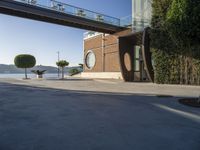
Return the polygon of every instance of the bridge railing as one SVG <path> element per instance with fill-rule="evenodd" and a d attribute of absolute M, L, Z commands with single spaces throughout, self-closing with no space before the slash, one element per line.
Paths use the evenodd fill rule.
<path fill-rule="evenodd" d="M 94 12 L 89 10 L 77 7 L 71 5 L 56 1 L 57 0 L 13 0 L 16 1 L 40 7 L 56 11 L 63 13 L 68 14 L 75 16 L 77 16 L 83 18 L 89 19 L 94 21 L 101 22 L 109 24 L 116 26 L 120 26 L 120 19 L 106 15 L 99 13 Z"/>
<path fill-rule="evenodd" d="M 129 29 L 132 25 L 132 16 L 130 15 L 131 16 L 127 16 L 120 19 L 120 26 L 125 27 L 129 27 Z"/>
<path fill-rule="evenodd" d="M 151 20 L 149 19 L 133 18 L 131 17 L 133 16 L 126 16 L 128 17 L 121 18 L 120 21 L 120 26 L 124 27 L 131 28 L 135 31 L 142 31 L 144 28 L 152 26 L 151 25 Z"/>

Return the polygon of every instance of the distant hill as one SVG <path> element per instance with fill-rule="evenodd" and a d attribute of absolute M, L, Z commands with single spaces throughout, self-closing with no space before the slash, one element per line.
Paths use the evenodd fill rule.
<path fill-rule="evenodd" d="M 24 73 L 24 69 L 17 68 L 15 65 L 10 65 L 0 64 L 0 74 L 19 74 Z M 49 66 L 44 66 L 38 65 L 40 66 L 36 66 L 27 70 L 29 74 L 30 72 L 31 74 L 31 70 L 47 70 L 46 73 L 57 73 L 58 70 L 57 67 Z M 82 69 L 78 66 L 74 66 L 76 67 L 67 67 L 65 68 L 65 72 L 70 72 L 68 71 L 72 69 L 75 68 L 81 71 Z"/>

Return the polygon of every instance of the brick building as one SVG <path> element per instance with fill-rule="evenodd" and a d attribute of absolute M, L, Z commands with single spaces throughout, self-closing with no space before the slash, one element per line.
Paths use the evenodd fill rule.
<path fill-rule="evenodd" d="M 150 22 L 149 23 L 151 13 L 150 0 L 132 0 L 132 15 L 129 28 L 124 31 L 119 32 L 114 34 L 107 34 L 94 32 L 90 31 L 84 34 L 84 41 L 83 39 L 84 44 L 83 49 L 84 47 L 84 71 L 82 74 L 83 77 L 98 78 L 108 78 L 123 79 L 127 78 L 127 81 L 149 81 L 147 70 L 148 65 L 145 67 L 146 59 L 142 49 L 144 46 L 142 42 L 144 33 L 144 29 L 149 26 Z M 129 43 L 122 45 L 124 40 Z M 121 50 L 126 49 L 130 52 Z"/>

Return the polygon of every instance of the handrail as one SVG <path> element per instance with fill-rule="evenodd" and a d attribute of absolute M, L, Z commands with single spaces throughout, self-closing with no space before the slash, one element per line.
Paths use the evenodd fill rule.
<path fill-rule="evenodd" d="M 120 19 L 99 13 L 85 9 L 71 5 L 56 1 L 57 0 L 49 0 L 45 1 L 48 2 L 45 4 L 40 2 L 42 1 L 38 0 L 13 0 L 19 2 L 20 2 L 31 5 L 36 6 L 43 8 L 50 9 L 48 10 L 53 10 L 61 13 L 68 14 L 79 17 L 89 19 L 95 21 L 104 23 L 109 24 L 120 27 Z M 80 12 L 80 13 L 77 12 L 81 11 Z"/>
<path fill-rule="evenodd" d="M 51 10 L 58 12 L 75 16 L 91 20 L 98 22 L 104 23 L 119 27 L 133 28 L 137 28 L 141 29 L 147 26 L 150 26 L 150 20 L 138 18 L 132 18 L 132 16 L 128 16 L 124 18 L 119 19 L 115 17 L 111 17 L 111 16 L 100 13 L 95 12 L 90 10 L 78 7 L 55 0 L 13 0 L 15 1 L 27 4 L 34 6 Z"/>
<path fill-rule="evenodd" d="M 114 17 L 101 13 L 96 12 L 86 9 L 84 9 L 80 7 L 75 6 L 61 2 L 54 0 L 51 0 L 57 2 L 55 3 L 60 3 L 61 4 L 70 6 L 75 8 L 84 10 L 90 12 L 104 16 L 112 18 L 117 20 L 121 20 L 118 18 Z"/>

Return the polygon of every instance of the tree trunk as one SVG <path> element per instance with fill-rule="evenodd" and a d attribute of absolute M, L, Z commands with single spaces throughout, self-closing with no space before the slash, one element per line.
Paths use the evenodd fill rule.
<path fill-rule="evenodd" d="M 25 79 L 29 79 L 27 77 L 27 68 L 25 68 Z"/>
<path fill-rule="evenodd" d="M 58 65 L 58 71 L 57 69 L 58 77 L 59 79 L 60 77 L 60 69 Z"/>
<path fill-rule="evenodd" d="M 186 55 L 185 57 L 185 83 L 187 86 L 188 82 L 188 59 Z"/>
<path fill-rule="evenodd" d="M 64 67 L 62 67 L 62 79 L 64 79 Z"/>
<path fill-rule="evenodd" d="M 183 61 L 184 59 L 182 53 L 179 59 L 180 59 L 180 84 L 183 84 L 183 68 L 184 64 Z"/>

